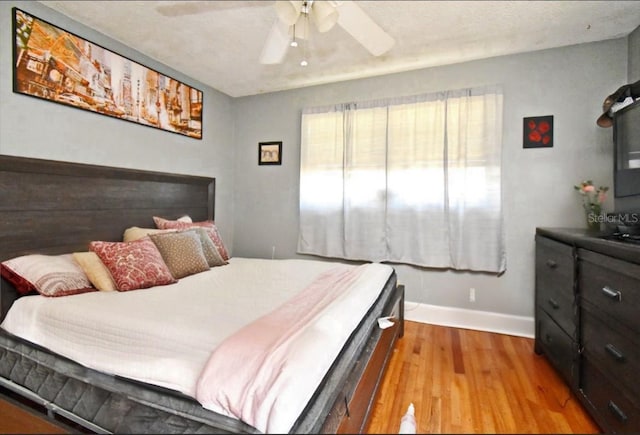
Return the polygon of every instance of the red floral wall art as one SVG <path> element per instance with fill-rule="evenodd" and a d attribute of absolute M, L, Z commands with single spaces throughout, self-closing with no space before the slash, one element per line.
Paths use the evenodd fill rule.
<path fill-rule="evenodd" d="M 523 148 L 553 147 L 553 115 L 547 116 L 527 117 L 523 118 Z"/>

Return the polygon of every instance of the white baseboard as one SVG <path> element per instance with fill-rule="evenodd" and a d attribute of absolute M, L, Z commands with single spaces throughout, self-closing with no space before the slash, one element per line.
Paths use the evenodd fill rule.
<path fill-rule="evenodd" d="M 505 334 L 530 338 L 534 338 L 535 332 L 535 322 L 533 317 L 507 315 L 499 313 L 431 305 L 414 302 L 405 301 L 405 320 L 437 325 Z"/>

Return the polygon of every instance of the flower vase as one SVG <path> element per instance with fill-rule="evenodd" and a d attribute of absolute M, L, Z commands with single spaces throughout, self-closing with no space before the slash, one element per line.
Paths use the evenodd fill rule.
<path fill-rule="evenodd" d="M 587 228 L 591 232 L 599 232 L 601 228 L 601 221 L 600 217 L 601 211 L 601 205 L 593 204 L 589 207 L 585 207 Z"/>

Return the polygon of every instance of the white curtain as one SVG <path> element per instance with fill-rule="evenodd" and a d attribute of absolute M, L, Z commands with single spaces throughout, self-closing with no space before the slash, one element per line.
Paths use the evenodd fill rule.
<path fill-rule="evenodd" d="M 304 109 L 302 117 L 300 187 L 300 224 L 298 252 L 353 260 L 386 261 L 434 267 L 502 273 L 506 267 L 502 218 L 501 191 L 502 93 L 498 87 L 484 87 L 385 100 Z"/>

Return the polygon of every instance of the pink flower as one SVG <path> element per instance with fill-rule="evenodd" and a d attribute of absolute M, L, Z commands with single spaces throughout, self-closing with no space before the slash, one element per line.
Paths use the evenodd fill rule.
<path fill-rule="evenodd" d="M 600 210 L 607 197 L 606 194 L 609 188 L 605 186 L 601 186 L 596 188 L 591 180 L 581 182 L 579 185 L 574 185 L 574 189 L 580 193 L 582 198 L 583 207 L 589 212 L 593 211 L 596 207 Z"/>

